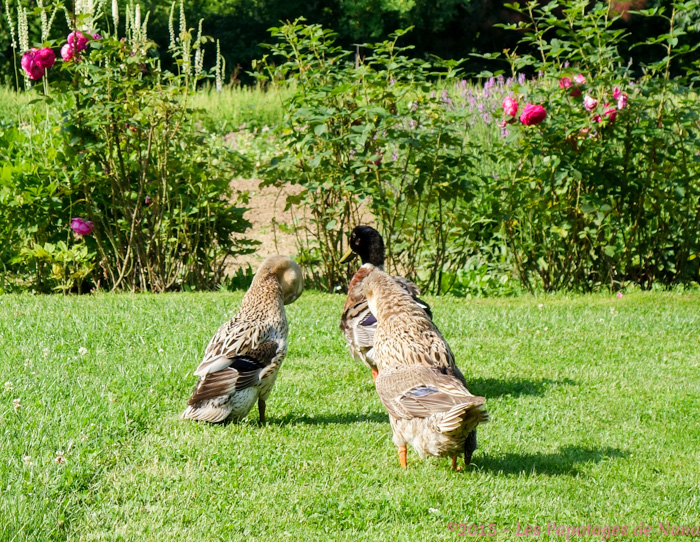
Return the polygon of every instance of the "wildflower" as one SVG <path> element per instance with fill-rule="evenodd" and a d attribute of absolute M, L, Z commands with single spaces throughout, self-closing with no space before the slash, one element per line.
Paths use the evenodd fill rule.
<path fill-rule="evenodd" d="M 539 310 L 543 310 L 544 306 L 541 302 L 540 304 L 537 305 L 537 307 Z"/>
<path fill-rule="evenodd" d="M 617 99 L 617 108 L 620 110 L 626 107 L 627 103 L 627 95 L 625 94 L 621 94 Z"/>
<path fill-rule="evenodd" d="M 621 95 L 622 94 L 619 88 L 614 86 L 612 94 L 613 98 L 613 99 L 618 100 Z"/>
<path fill-rule="evenodd" d="M 9 392 L 10 391 L 13 389 L 13 385 L 11 381 L 7 381 L 4 385 L 5 391 Z"/>
<path fill-rule="evenodd" d="M 27 455 L 23 457 L 23 461 L 25 464 L 26 465 L 31 467 L 35 465 L 34 464 L 31 460 L 31 456 Z"/>
<path fill-rule="evenodd" d="M 151 200 L 150 196 L 146 196 L 144 200 L 144 205 L 149 206 L 151 202 Z"/>
<path fill-rule="evenodd" d="M 621 292 L 617 292 L 616 296 L 617 298 L 621 298 L 623 297 L 623 293 Z"/>
<path fill-rule="evenodd" d="M 88 352 L 88 350 L 84 347 L 80 347 L 78 351 L 78 354 L 81 356 L 83 356 L 87 354 Z"/>
<path fill-rule="evenodd" d="M 561 89 L 565 89 L 565 90 L 571 87 L 572 83 L 572 82 L 571 78 L 567 77 L 562 77 L 559 82 L 559 85 Z"/>
<path fill-rule="evenodd" d="M 578 75 L 574 76 L 574 82 L 575 82 L 580 85 L 584 85 L 586 82 L 586 78 L 581 74 L 576 74 Z"/>
<path fill-rule="evenodd" d="M 19 411 L 21 407 L 21 399 L 19 398 L 15 398 L 17 399 L 13 399 L 13 406 L 15 411 Z"/>
<path fill-rule="evenodd" d="M 514 97 L 506 96 L 503 100 L 502 104 L 505 114 L 509 116 L 514 117 L 517 113 L 519 107 L 517 102 Z"/>
<path fill-rule="evenodd" d="M 66 462 L 66 460 L 64 456 L 64 452 L 62 451 L 57 451 L 56 454 L 56 456 L 54 460 L 57 464 L 62 464 Z"/>
<path fill-rule="evenodd" d="M 94 229 L 93 223 L 89 220 L 85 220 L 81 218 L 77 217 L 72 219 L 70 226 L 78 235 L 84 236 L 88 235 L 92 233 Z"/>
<path fill-rule="evenodd" d="M 439 510 L 431 507 L 430 509 L 429 507 L 429 513 L 434 514 L 440 513 L 439 512 Z"/>
<path fill-rule="evenodd" d="M 590 112 L 594 110 L 598 105 L 598 101 L 593 98 L 589 97 L 591 96 L 586 95 L 583 100 L 583 103 L 586 110 Z"/>
<path fill-rule="evenodd" d="M 541 105 L 537 105 L 527 104 L 524 108 L 522 113 L 520 117 L 521 122 L 526 125 L 536 125 L 542 122 L 546 117 L 546 110 Z"/>

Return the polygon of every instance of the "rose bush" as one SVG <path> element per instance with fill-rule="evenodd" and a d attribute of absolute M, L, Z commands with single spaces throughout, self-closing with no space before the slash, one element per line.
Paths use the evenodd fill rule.
<path fill-rule="evenodd" d="M 676 48 L 681 34 L 672 24 L 683 3 L 675 3 L 670 15 L 649 11 L 668 32 L 637 47 L 664 45 L 667 58 L 650 66 L 635 66 L 619 55 L 618 47 L 624 37 L 607 5 L 571 0 L 541 6 L 535 2 L 509 6 L 521 12 L 525 22 L 516 25 L 527 43 L 534 45 L 539 54 L 521 56 L 510 52 L 506 58 L 513 71 L 528 69 L 540 76 L 516 90 L 516 99 L 545 106 L 547 121 L 537 125 L 546 114 L 528 115 L 529 104 L 522 112 L 522 129 L 512 129 L 500 144 L 484 153 L 502 173 L 492 186 L 503 195 L 491 216 L 502 224 L 501 232 L 521 280 L 530 290 L 572 288 L 589 290 L 605 286 L 617 288 L 629 282 L 649 287 L 656 282 L 668 284 L 698 280 L 700 212 L 700 106 L 690 86 L 693 80 L 685 76 L 671 77 L 671 65 L 675 57 L 692 49 L 687 46 Z"/>

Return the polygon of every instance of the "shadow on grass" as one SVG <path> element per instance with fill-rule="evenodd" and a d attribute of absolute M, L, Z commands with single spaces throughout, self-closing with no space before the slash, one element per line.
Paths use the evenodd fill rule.
<path fill-rule="evenodd" d="M 266 422 L 269 424 L 279 425 L 296 424 L 321 425 L 332 424 L 349 424 L 369 422 L 374 423 L 389 423 L 389 419 L 387 414 L 382 412 L 373 412 L 366 414 L 352 413 L 321 415 L 304 415 L 288 414 L 279 418 L 268 416 Z"/>
<path fill-rule="evenodd" d="M 572 445 L 561 448 L 557 453 L 541 453 L 525 454 L 509 453 L 496 457 L 482 456 L 478 458 L 475 456 L 474 465 L 477 470 L 491 471 L 496 474 L 516 475 L 525 474 L 540 474 L 554 476 L 568 475 L 573 476 L 579 474 L 579 468 L 585 464 L 598 463 L 610 458 L 620 458 L 627 457 L 627 453 L 615 448 L 609 447 L 595 448 Z"/>
<path fill-rule="evenodd" d="M 531 395 L 540 396 L 545 394 L 549 389 L 560 386 L 568 386 L 575 385 L 576 382 L 568 378 L 560 380 L 544 379 L 538 379 L 540 380 L 515 378 L 507 379 L 485 378 L 470 378 L 467 383 L 470 392 L 476 395 L 484 396 L 487 400 L 494 397 L 510 396 L 515 397 L 526 395 Z"/>

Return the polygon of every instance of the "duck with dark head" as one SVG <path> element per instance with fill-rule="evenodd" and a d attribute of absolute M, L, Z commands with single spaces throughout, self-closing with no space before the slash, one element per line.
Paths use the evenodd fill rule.
<path fill-rule="evenodd" d="M 373 269 L 378 268 L 384 271 L 385 254 L 383 237 L 371 226 L 359 225 L 351 232 L 349 240 L 349 248 L 341 259 L 340 263 L 350 262 L 359 255 L 362 265 L 354 275 L 349 284 L 348 293 L 340 323 L 340 328 L 346 339 L 350 352 L 355 359 L 362 362 L 370 368 L 375 379 L 378 373 L 373 357 L 373 349 L 374 335 L 377 325 L 377 320 L 370 310 L 365 296 L 362 290 L 362 282 Z M 420 291 L 414 283 L 400 276 L 392 276 L 393 280 L 412 297 L 415 303 L 432 319 L 432 313 L 428 304 L 419 298 Z"/>

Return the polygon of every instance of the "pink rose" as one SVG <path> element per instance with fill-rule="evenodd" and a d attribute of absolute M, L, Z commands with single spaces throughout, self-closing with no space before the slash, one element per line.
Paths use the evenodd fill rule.
<path fill-rule="evenodd" d="M 597 123 L 603 122 L 601 121 L 603 120 L 602 117 L 600 115 L 596 114 L 594 117 L 594 121 Z"/>
<path fill-rule="evenodd" d="M 546 117 L 546 111 L 543 106 L 537 105 L 527 104 L 524 108 L 522 113 L 520 117 L 520 121 L 526 125 L 536 125 L 542 122 Z"/>
<path fill-rule="evenodd" d="M 621 92 L 619 88 L 614 86 L 612 94 L 613 98 L 613 99 L 617 100 L 621 96 Z"/>
<path fill-rule="evenodd" d="M 576 88 L 570 94 L 571 97 L 579 97 L 582 93 L 580 89 Z"/>
<path fill-rule="evenodd" d="M 92 233 L 94 229 L 94 225 L 91 221 L 76 217 L 77 218 L 72 218 L 70 226 L 78 235 L 84 236 L 88 235 Z"/>
<path fill-rule="evenodd" d="M 519 107 L 517 102 L 513 97 L 506 96 L 503 100 L 502 104 L 505 114 L 514 117 L 517 113 Z"/>
<path fill-rule="evenodd" d="M 75 51 L 73 46 L 67 43 L 62 46 L 61 51 L 61 56 L 64 62 L 67 62 L 73 59 L 75 54 Z"/>
<path fill-rule="evenodd" d="M 627 103 L 627 95 L 625 94 L 621 94 L 617 99 L 617 107 L 618 109 L 622 109 L 626 107 Z"/>
<path fill-rule="evenodd" d="M 594 110 L 598 105 L 598 101 L 593 98 L 589 97 L 591 96 L 586 95 L 583 100 L 583 103 L 586 110 L 590 112 Z"/>
<path fill-rule="evenodd" d="M 92 37 L 94 40 L 98 40 L 102 39 L 102 36 L 98 33 L 94 33 L 92 36 Z"/>
<path fill-rule="evenodd" d="M 68 34 L 67 40 L 68 44 L 74 47 L 77 52 L 81 52 L 87 48 L 88 38 L 80 31 L 75 31 Z"/>
<path fill-rule="evenodd" d="M 571 87 L 572 83 L 572 82 L 571 78 L 567 77 L 562 77 L 559 82 L 559 85 L 561 89 L 567 89 Z"/>
<path fill-rule="evenodd" d="M 614 107 L 609 107 L 609 104 L 605 103 L 605 109 L 603 115 L 604 117 L 608 117 L 610 123 L 613 123 L 615 121 L 617 114 L 617 109 Z"/>
<path fill-rule="evenodd" d="M 574 80 L 577 84 L 582 85 L 586 83 L 586 78 L 581 74 L 577 74 L 574 78 Z"/>
<path fill-rule="evenodd" d="M 37 65 L 44 70 L 51 68 L 54 64 L 56 59 L 55 54 L 52 49 L 47 47 L 48 48 L 43 48 L 37 51 L 34 58 Z"/>
<path fill-rule="evenodd" d="M 38 80 L 42 78 L 44 74 L 44 69 L 37 64 L 36 57 L 38 50 L 35 48 L 32 49 L 24 53 L 21 60 L 21 66 L 30 79 L 34 80 Z"/>

